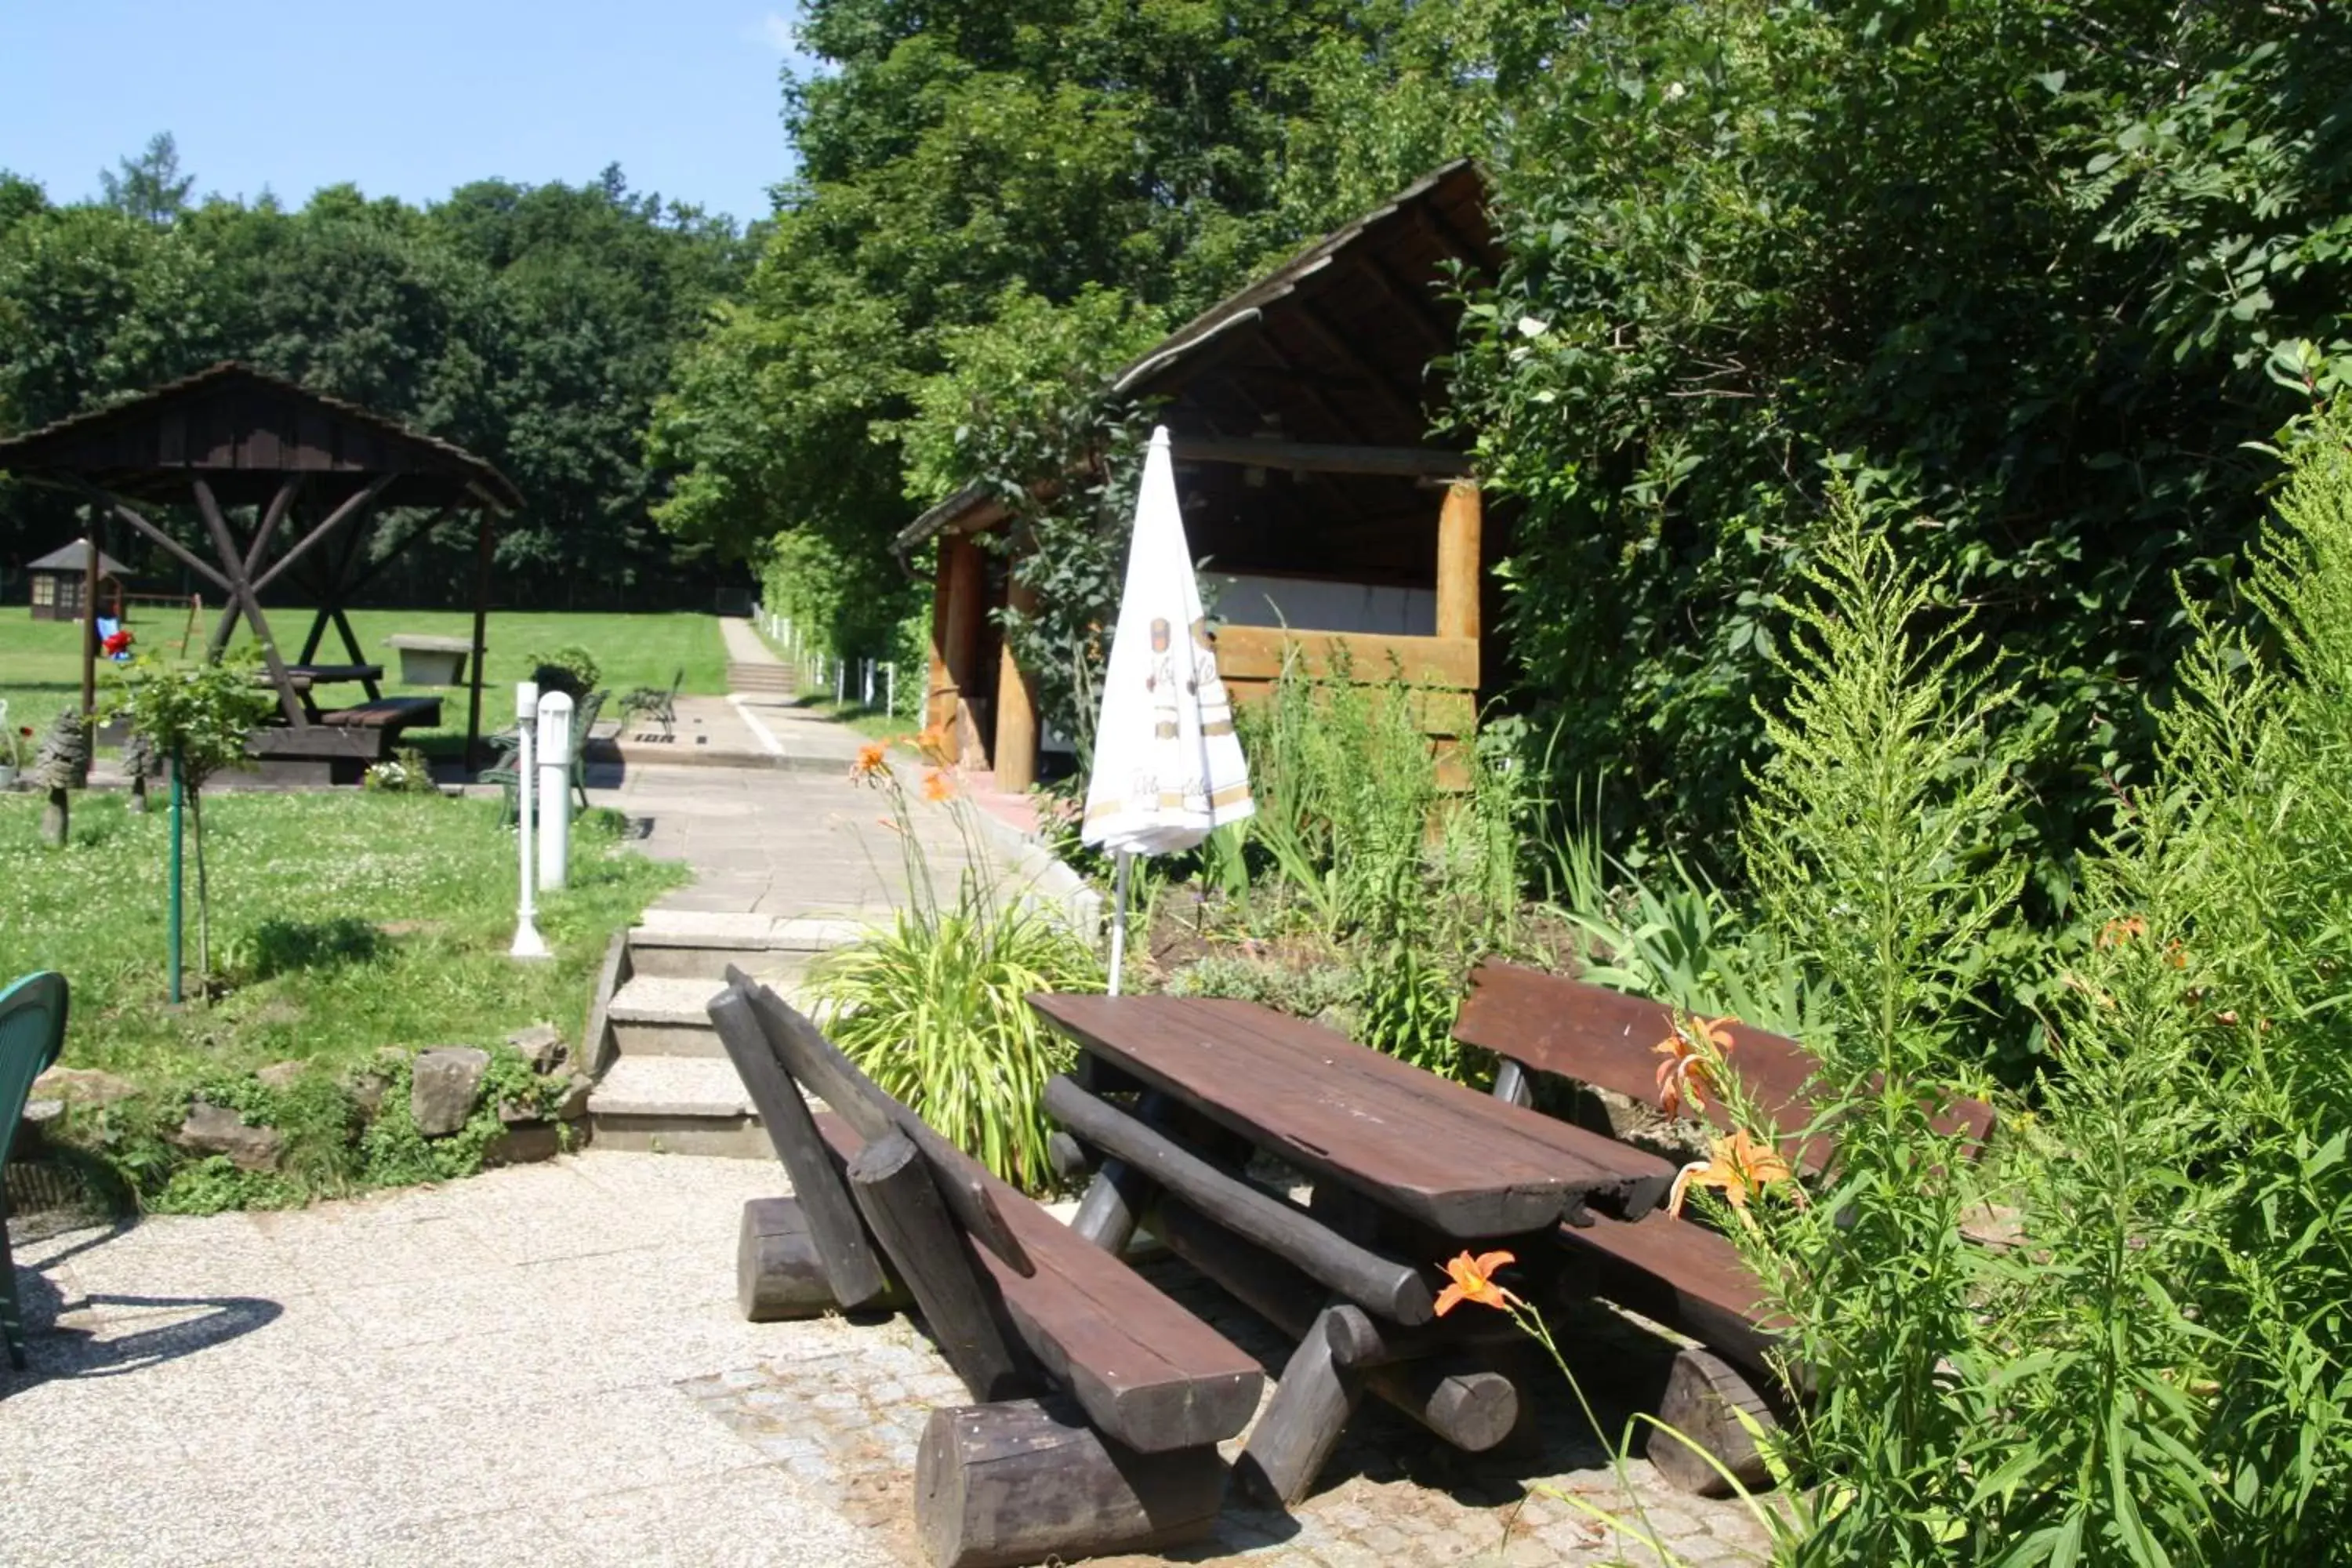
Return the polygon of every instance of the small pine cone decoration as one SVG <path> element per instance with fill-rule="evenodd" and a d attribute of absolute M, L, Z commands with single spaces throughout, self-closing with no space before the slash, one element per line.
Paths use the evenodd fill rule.
<path fill-rule="evenodd" d="M 38 786 L 51 791 L 86 788 L 91 758 L 90 735 L 80 712 L 74 709 L 62 709 L 42 740 L 35 763 L 34 779 Z"/>

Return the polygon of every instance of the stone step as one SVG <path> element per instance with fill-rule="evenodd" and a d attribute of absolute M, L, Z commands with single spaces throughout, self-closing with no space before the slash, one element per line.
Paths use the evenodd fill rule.
<path fill-rule="evenodd" d="M 792 691 L 798 686 L 796 670 L 790 665 L 733 661 L 726 668 L 729 689 L 735 691 Z"/>
<path fill-rule="evenodd" d="M 856 940 L 866 928 L 863 922 L 848 919 L 784 918 L 742 913 L 656 909 L 648 910 L 630 934 L 632 969 L 637 974 L 663 977 L 721 979 L 730 964 L 762 979 L 783 984 L 799 978 L 814 954 Z"/>
<path fill-rule="evenodd" d="M 625 1151 L 754 1159 L 773 1159 L 773 1149 L 730 1062 L 722 1058 L 625 1055 L 614 1062 L 591 1093 L 587 1106 L 592 1141 L 595 1147 Z"/>
<path fill-rule="evenodd" d="M 721 989 L 710 977 L 681 977 L 640 974 L 634 976 L 614 994 L 607 1014 L 617 1050 L 622 1056 L 721 1057 L 725 1054 L 709 1021 L 706 1005 Z"/>

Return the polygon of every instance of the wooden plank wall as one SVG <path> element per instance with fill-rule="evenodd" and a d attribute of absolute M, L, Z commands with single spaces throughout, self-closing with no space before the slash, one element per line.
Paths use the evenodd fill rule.
<path fill-rule="evenodd" d="M 1475 730 L 1479 677 L 1479 643 L 1476 637 L 1410 637 L 1229 626 L 1217 632 L 1218 671 L 1238 705 L 1268 700 L 1285 667 L 1314 680 L 1378 688 L 1402 681 L 1417 728 L 1430 738 L 1440 757 L 1440 780 L 1448 789 L 1466 788 L 1469 775 L 1458 758 L 1460 745 Z"/>

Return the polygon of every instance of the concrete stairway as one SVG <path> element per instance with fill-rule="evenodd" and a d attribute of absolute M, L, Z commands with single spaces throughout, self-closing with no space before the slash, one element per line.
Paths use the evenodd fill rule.
<path fill-rule="evenodd" d="M 798 983 L 817 953 L 854 939 L 863 928 L 850 921 L 656 910 L 629 933 L 627 978 L 614 993 L 606 1014 L 614 1055 L 588 1100 L 593 1143 L 609 1149 L 763 1159 L 773 1153 L 742 1085 L 705 1012 L 730 963 L 760 978 L 795 1003 Z"/>
<path fill-rule="evenodd" d="M 793 666 L 785 663 L 742 660 L 730 660 L 726 668 L 729 691 L 741 694 L 789 695 L 797 691 L 798 684 Z"/>

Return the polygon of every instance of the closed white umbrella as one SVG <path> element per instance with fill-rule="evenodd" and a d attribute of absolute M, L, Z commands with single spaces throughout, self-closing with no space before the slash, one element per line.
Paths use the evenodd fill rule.
<path fill-rule="evenodd" d="M 1175 853 L 1195 846 L 1218 826 L 1245 818 L 1255 810 L 1229 697 L 1220 678 L 1177 502 L 1169 436 L 1163 427 L 1153 430 L 1138 501 L 1122 599 L 1107 668 L 1081 839 L 1115 854 L 1117 868 L 1109 992 L 1119 994 L 1131 856 Z"/>

